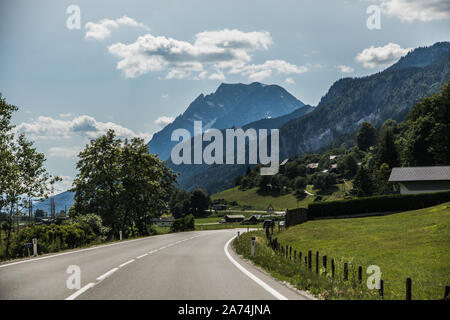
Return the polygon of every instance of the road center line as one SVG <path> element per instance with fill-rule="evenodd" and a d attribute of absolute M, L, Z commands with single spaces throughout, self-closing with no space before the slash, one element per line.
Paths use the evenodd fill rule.
<path fill-rule="evenodd" d="M 237 236 L 234 236 L 225 244 L 224 249 L 225 253 L 228 258 L 237 268 L 263 288 L 279 300 L 288 300 L 287 298 L 271 287 L 242 266 L 230 255 L 228 251 L 228 247 L 231 242 Z"/>
<path fill-rule="evenodd" d="M 148 255 L 148 253 L 146 253 L 141 255 L 137 257 L 136 258 L 136 259 L 140 259 Z"/>
<path fill-rule="evenodd" d="M 95 280 L 100 281 L 102 281 L 103 280 L 118 270 L 118 268 L 114 268 L 109 271 L 100 276 Z"/>
<path fill-rule="evenodd" d="M 133 263 L 131 262 L 135 261 L 135 259 L 132 259 L 128 261 L 120 265 L 119 264 L 119 268 L 121 268 L 129 264 L 129 263 Z"/>
<path fill-rule="evenodd" d="M 93 283 L 88 283 L 88 284 L 78 290 L 70 296 L 65 299 L 66 300 L 73 300 L 77 298 L 80 295 L 86 291 L 91 288 L 96 284 Z"/>

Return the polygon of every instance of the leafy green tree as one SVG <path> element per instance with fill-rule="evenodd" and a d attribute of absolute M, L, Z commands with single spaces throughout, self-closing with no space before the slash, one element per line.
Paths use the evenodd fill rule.
<path fill-rule="evenodd" d="M 376 163 L 378 167 L 385 162 L 391 168 L 399 166 L 399 155 L 395 141 L 394 128 L 387 126 L 389 127 L 383 127 L 380 132 L 380 136 L 377 144 L 374 151 L 374 155 Z"/>
<path fill-rule="evenodd" d="M 311 182 L 314 186 L 315 188 L 320 190 L 323 191 L 335 184 L 337 183 L 337 179 L 335 174 L 333 173 L 328 173 L 316 172 L 318 173 L 314 173 L 311 177 Z"/>
<path fill-rule="evenodd" d="M 363 122 L 361 126 L 356 135 L 357 145 L 360 149 L 366 151 L 372 146 L 376 143 L 377 135 L 377 131 L 376 129 L 371 123 L 367 122 Z"/>
<path fill-rule="evenodd" d="M 47 214 L 41 209 L 37 209 L 34 214 L 35 217 L 37 218 L 41 218 L 45 216 Z"/>
<path fill-rule="evenodd" d="M 176 219 L 172 225 L 170 231 L 173 232 L 177 232 L 194 230 L 195 228 L 195 223 L 194 216 L 192 214 Z"/>
<path fill-rule="evenodd" d="M 306 187 L 307 183 L 307 179 L 304 177 L 297 177 L 294 182 L 295 184 L 295 188 L 298 189 L 304 189 Z"/>
<path fill-rule="evenodd" d="M 404 125 L 402 135 L 404 139 L 402 139 L 402 164 L 408 166 L 445 165 L 450 165 L 450 80 L 446 84 L 441 87 L 440 92 L 423 99 L 416 104 L 408 114 Z"/>
<path fill-rule="evenodd" d="M 374 182 L 377 188 L 379 194 L 384 194 L 392 192 L 392 185 L 388 182 L 391 171 L 388 164 L 384 163 L 383 163 L 375 173 L 375 177 Z"/>
<path fill-rule="evenodd" d="M 195 217 L 200 217 L 204 215 L 205 215 L 205 211 L 209 208 L 211 201 L 209 195 L 204 192 L 204 191 L 200 189 L 196 189 L 191 192 L 190 199 L 191 212 L 194 216 Z"/>
<path fill-rule="evenodd" d="M 360 197 L 369 196 L 373 195 L 376 189 L 370 173 L 364 166 L 361 166 L 358 171 L 353 183 L 353 187 L 356 191 L 358 196 Z"/>
<path fill-rule="evenodd" d="M 346 154 L 341 157 L 338 161 L 338 169 L 342 174 L 343 177 L 347 179 L 351 179 L 352 178 L 356 175 L 358 168 L 357 162 L 352 154 Z"/>
<path fill-rule="evenodd" d="M 150 219 L 159 216 L 168 211 L 168 203 L 172 194 L 175 175 L 154 155 L 150 154 L 143 140 L 136 138 L 122 143 L 120 139 L 116 138 L 114 131 L 109 130 L 105 135 L 91 141 L 79 155 L 80 159 L 77 164 L 79 172 L 74 182 L 75 202 L 71 215 L 83 215 L 94 213 L 99 215 L 106 227 L 110 228 L 110 234 L 117 234 L 120 229 L 127 234 L 136 234 L 147 235 L 151 226 Z"/>

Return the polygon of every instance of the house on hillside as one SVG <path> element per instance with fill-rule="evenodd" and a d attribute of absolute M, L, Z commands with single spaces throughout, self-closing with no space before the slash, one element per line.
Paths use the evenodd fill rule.
<path fill-rule="evenodd" d="M 317 170 L 317 169 L 319 165 L 319 163 L 310 163 L 306 165 L 307 171 L 310 173 L 312 173 Z"/>
<path fill-rule="evenodd" d="M 214 204 L 212 207 L 213 211 L 214 210 L 220 211 L 227 210 L 227 206 L 224 204 Z"/>
<path fill-rule="evenodd" d="M 428 167 L 409 167 L 393 168 L 388 182 L 398 183 L 400 194 L 411 194 L 435 192 L 450 191 L 450 166 L 432 166 Z"/>

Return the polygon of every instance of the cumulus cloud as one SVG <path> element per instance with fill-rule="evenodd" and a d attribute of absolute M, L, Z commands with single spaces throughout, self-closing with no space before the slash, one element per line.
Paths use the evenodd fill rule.
<path fill-rule="evenodd" d="M 63 181 L 59 181 L 54 184 L 54 194 L 58 194 L 59 193 L 64 192 L 72 188 L 73 181 L 74 179 L 70 176 L 59 176 L 62 180 Z"/>
<path fill-rule="evenodd" d="M 392 65 L 394 63 L 401 57 L 407 54 L 412 48 L 408 48 L 404 49 L 400 47 L 400 45 L 394 43 L 390 43 L 382 47 L 376 47 L 372 46 L 363 50 L 362 52 L 357 55 L 356 60 L 357 61 L 363 64 L 364 67 L 369 68 L 373 68 Z"/>
<path fill-rule="evenodd" d="M 288 84 L 295 84 L 295 80 L 292 78 L 289 77 L 285 79 L 285 82 Z"/>
<path fill-rule="evenodd" d="M 196 34 L 193 43 L 182 41 L 168 37 L 147 34 L 138 38 L 135 42 L 130 44 L 116 43 L 108 47 L 109 52 L 120 59 L 117 65 L 117 69 L 121 70 L 127 78 L 134 78 L 150 72 L 167 71 L 165 79 L 180 79 L 189 78 L 196 79 L 225 80 L 225 72 L 243 74 L 252 80 L 268 78 L 274 71 L 285 74 L 306 72 L 306 67 L 297 66 L 281 60 L 270 60 L 260 65 L 250 65 L 252 52 L 267 50 L 273 42 L 270 33 L 263 31 L 245 32 L 238 30 L 225 29 L 217 31 L 206 31 Z M 209 68 L 216 70 L 210 73 Z"/>
<path fill-rule="evenodd" d="M 354 71 L 354 69 L 352 67 L 344 65 L 337 65 L 339 66 L 335 66 L 341 71 L 339 72 L 346 73 L 353 73 Z"/>
<path fill-rule="evenodd" d="M 258 81 L 262 80 L 271 76 L 274 71 L 280 74 L 300 74 L 308 71 L 308 68 L 305 66 L 298 66 L 287 62 L 282 60 L 269 60 L 262 64 L 238 66 L 233 67 L 230 71 L 230 73 L 239 73 L 248 76 L 250 80 Z"/>
<path fill-rule="evenodd" d="M 58 157 L 71 158 L 77 156 L 81 150 L 79 147 L 51 147 L 49 150 L 49 155 L 53 157 Z"/>
<path fill-rule="evenodd" d="M 109 129 L 113 129 L 118 137 L 125 138 L 139 137 L 147 140 L 151 138 L 151 134 L 143 133 L 136 133 L 132 130 L 112 122 L 101 122 L 88 115 L 84 115 L 73 118 L 72 120 L 62 120 L 51 118 L 53 117 L 40 116 L 35 120 L 28 123 L 24 122 L 15 127 L 16 132 L 23 132 L 29 135 L 35 139 L 69 139 L 76 135 L 82 136 L 90 139 L 94 139 L 106 133 Z"/>
<path fill-rule="evenodd" d="M 160 127 L 164 127 L 169 124 L 173 122 L 175 118 L 173 117 L 166 116 L 162 116 L 158 118 L 153 122 L 156 124 Z"/>
<path fill-rule="evenodd" d="M 118 29 L 122 24 L 127 26 L 143 28 L 143 29 L 150 30 L 150 28 L 144 24 L 136 21 L 130 17 L 124 16 L 115 20 L 109 19 L 103 19 L 96 23 L 94 22 L 90 22 L 86 23 L 85 28 L 86 30 L 85 39 L 90 39 L 101 40 L 106 38 L 110 36 L 112 29 Z"/>
<path fill-rule="evenodd" d="M 435 20 L 450 19 L 450 1 L 446 0 L 390 0 L 381 2 L 381 7 L 384 13 L 394 16 L 405 22 L 412 22 L 416 20 L 426 22 Z"/>

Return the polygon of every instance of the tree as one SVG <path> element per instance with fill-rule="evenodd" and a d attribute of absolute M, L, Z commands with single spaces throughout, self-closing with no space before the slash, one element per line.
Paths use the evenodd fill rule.
<path fill-rule="evenodd" d="M 357 146 L 362 150 L 366 151 L 372 146 L 376 143 L 377 134 L 377 130 L 376 129 L 371 123 L 367 122 L 363 122 L 357 134 L 356 138 L 357 142 Z"/>
<path fill-rule="evenodd" d="M 168 210 L 168 203 L 172 194 L 175 175 L 154 155 L 150 154 L 147 147 L 142 139 L 135 138 L 124 142 L 117 138 L 113 130 L 109 130 L 105 135 L 91 141 L 79 155 L 80 159 L 77 164 L 79 172 L 74 182 L 75 200 L 74 208 L 71 212 L 71 216 L 84 215 L 92 213 L 98 214 L 105 225 L 111 229 L 110 234 L 117 234 L 119 230 L 133 234 L 137 231 L 140 235 L 147 235 L 149 231 L 151 218 L 160 216 Z"/>
<path fill-rule="evenodd" d="M 383 163 L 375 173 L 375 184 L 377 188 L 378 193 L 383 194 L 390 193 L 392 190 L 392 185 L 388 182 L 391 171 L 388 164 L 384 163 Z"/>
<path fill-rule="evenodd" d="M 333 173 L 328 173 L 316 172 L 318 173 L 314 173 L 311 177 L 311 182 L 314 186 L 315 188 L 323 191 L 324 190 L 337 183 L 336 179 L 336 175 Z"/>
<path fill-rule="evenodd" d="M 378 168 L 381 164 L 386 163 L 391 168 L 399 166 L 399 155 L 395 141 L 394 129 L 391 127 L 383 127 L 380 132 L 380 136 L 377 144 L 374 151 L 374 157 Z"/>
<path fill-rule="evenodd" d="M 34 214 L 35 217 L 37 218 L 41 218 L 45 216 L 47 214 L 41 209 L 37 209 Z"/>
<path fill-rule="evenodd" d="M 200 217 L 204 215 L 206 210 L 209 208 L 211 201 L 209 195 L 204 192 L 204 191 L 200 189 L 196 189 L 191 192 L 190 199 L 191 212 L 194 216 L 195 217 Z"/>
<path fill-rule="evenodd" d="M 306 187 L 307 183 L 307 179 L 304 177 L 297 177 L 295 180 L 295 188 L 298 189 L 304 189 Z"/>
<path fill-rule="evenodd" d="M 348 154 L 341 157 L 338 162 L 338 169 L 342 174 L 343 178 L 349 179 L 353 178 L 356 174 L 358 169 L 358 166 L 356 161 L 353 155 L 349 154 Z"/>
<path fill-rule="evenodd" d="M 358 171 L 353 183 L 353 187 L 356 191 L 359 197 L 370 196 L 374 193 L 376 188 L 375 188 L 370 172 L 363 166 L 361 166 Z"/>

